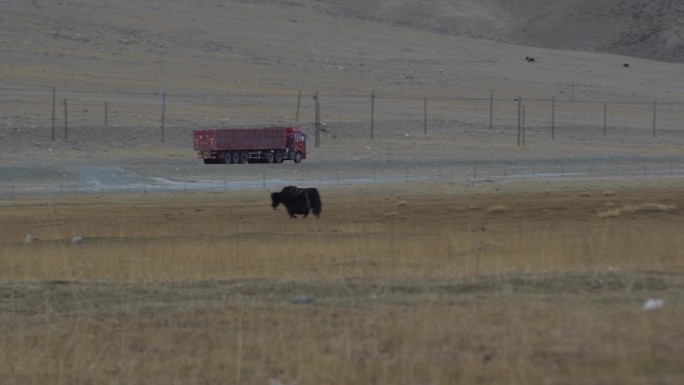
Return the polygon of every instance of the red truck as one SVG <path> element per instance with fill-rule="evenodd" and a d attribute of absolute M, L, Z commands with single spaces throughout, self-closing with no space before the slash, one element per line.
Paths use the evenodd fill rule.
<path fill-rule="evenodd" d="M 193 149 L 198 152 L 198 158 L 203 160 L 205 164 L 220 163 L 232 164 L 254 162 L 281 163 L 285 160 L 292 160 L 296 163 L 300 163 L 306 156 L 306 136 L 298 126 L 287 126 L 283 127 L 247 128 L 202 129 L 193 131 Z"/>

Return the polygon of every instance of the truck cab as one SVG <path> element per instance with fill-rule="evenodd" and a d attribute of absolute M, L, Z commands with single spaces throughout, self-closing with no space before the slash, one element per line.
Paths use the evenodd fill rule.
<path fill-rule="evenodd" d="M 293 126 L 295 127 L 288 127 L 289 131 L 289 139 L 287 145 L 287 152 L 288 150 L 287 158 L 294 160 L 295 164 L 301 162 L 301 160 L 306 158 L 306 136 L 299 127 Z"/>

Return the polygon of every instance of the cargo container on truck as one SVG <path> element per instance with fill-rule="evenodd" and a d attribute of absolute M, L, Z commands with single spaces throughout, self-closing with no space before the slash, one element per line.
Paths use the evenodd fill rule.
<path fill-rule="evenodd" d="M 265 163 L 281 163 L 285 160 L 291 160 L 299 164 L 306 156 L 306 136 L 298 126 L 285 126 L 283 127 L 249 128 L 231 128 L 201 129 L 193 131 L 193 148 L 198 154 L 198 158 L 203 160 L 205 164 L 220 163 L 231 164 L 260 162 Z"/>

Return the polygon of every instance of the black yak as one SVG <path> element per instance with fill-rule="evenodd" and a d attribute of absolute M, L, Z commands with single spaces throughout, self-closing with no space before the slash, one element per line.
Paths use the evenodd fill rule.
<path fill-rule="evenodd" d="M 275 192 L 271 193 L 272 207 L 275 210 L 279 204 L 283 204 L 286 208 L 290 217 L 291 218 L 295 218 L 297 214 L 302 214 L 305 219 L 311 210 L 316 217 L 319 217 L 321 212 L 322 206 L 320 196 L 316 188 L 299 188 L 295 186 L 286 186 L 279 192 Z"/>

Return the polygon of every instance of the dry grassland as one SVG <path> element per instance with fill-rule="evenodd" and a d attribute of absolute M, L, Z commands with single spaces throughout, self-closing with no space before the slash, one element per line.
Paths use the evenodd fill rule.
<path fill-rule="evenodd" d="M 0 202 L 0 370 L 5 384 L 292 384 L 436 384 L 440 383 L 573 384 L 675 384 L 683 381 L 684 320 L 684 241 L 681 235 L 684 195 L 671 189 L 459 195 L 440 189 L 427 193 L 395 186 L 334 188 L 322 192 L 324 207 L 321 219 L 289 220 L 284 210 L 271 211 L 265 192 L 245 192 L 102 196 Z M 662 308 L 644 312 L 642 306 L 648 298 L 665 300 Z M 83 236 L 83 245 L 71 245 L 72 236 Z"/>
<path fill-rule="evenodd" d="M 565 36 L 586 49 L 592 41 L 576 32 L 579 18 L 584 32 L 599 31 L 603 43 L 607 27 L 639 15 L 637 26 L 625 25 L 631 37 L 643 32 L 659 41 L 679 43 L 675 10 L 666 19 L 658 15 L 676 1 L 528 1 L 504 12 L 512 1 L 459 1 L 455 19 L 443 18 L 455 1 L 433 1 L 416 13 L 416 2 L 397 1 L 374 16 L 388 24 L 359 19 L 377 6 L 363 1 L 160 1 L 3 1 L 3 64 L 0 68 L 0 384 L 179 384 L 342 385 L 388 384 L 684 384 L 684 296 L 684 184 L 681 180 L 682 118 L 681 65 L 609 55 L 525 47 L 438 34 L 405 27 L 426 16 L 448 26 L 461 19 L 491 30 L 473 30 L 473 35 L 502 36 L 503 41 L 528 41 L 495 28 L 515 27 L 547 9 L 565 20 L 542 18 L 524 28 L 532 37 Z M 300 122 L 313 135 L 314 94 L 321 92 L 323 144 L 296 168 L 200 167 L 191 148 L 192 127 L 288 124 L 295 119 L 302 90 Z M 265 191 L 113 194 L 160 177 L 173 182 L 274 179 L 284 180 L 306 182 L 346 177 L 373 180 L 373 186 L 322 187 L 322 218 L 289 220 L 284 210 L 272 211 Z M 530 189 L 531 174 L 561 174 L 551 185 L 589 176 L 588 189 Z M 648 39 L 635 46 L 630 38 L 626 47 L 649 58 L 675 56 Z M 523 148 L 515 146 L 520 107 L 528 135 Z M 164 144 L 160 144 L 160 91 L 164 91 Z M 386 186 L 380 176 L 406 176 L 407 183 Z M 409 174 L 433 176 L 431 185 L 409 181 Z M 55 86 L 57 139 L 50 139 Z M 372 93 L 378 98 L 372 103 L 375 140 L 368 142 Z M 103 195 L 64 196 L 86 187 Z M 486 172 L 485 165 L 510 165 L 517 169 Z M 610 179 L 620 189 L 592 185 L 600 178 Z M 473 191 L 467 184 L 491 184 L 489 191 Z M 483 24 L 478 20 L 501 20 L 501 27 Z M 657 300 L 652 311 L 643 308 L 648 299 Z M 84 237 L 81 245 L 70 244 L 74 236 Z"/>

